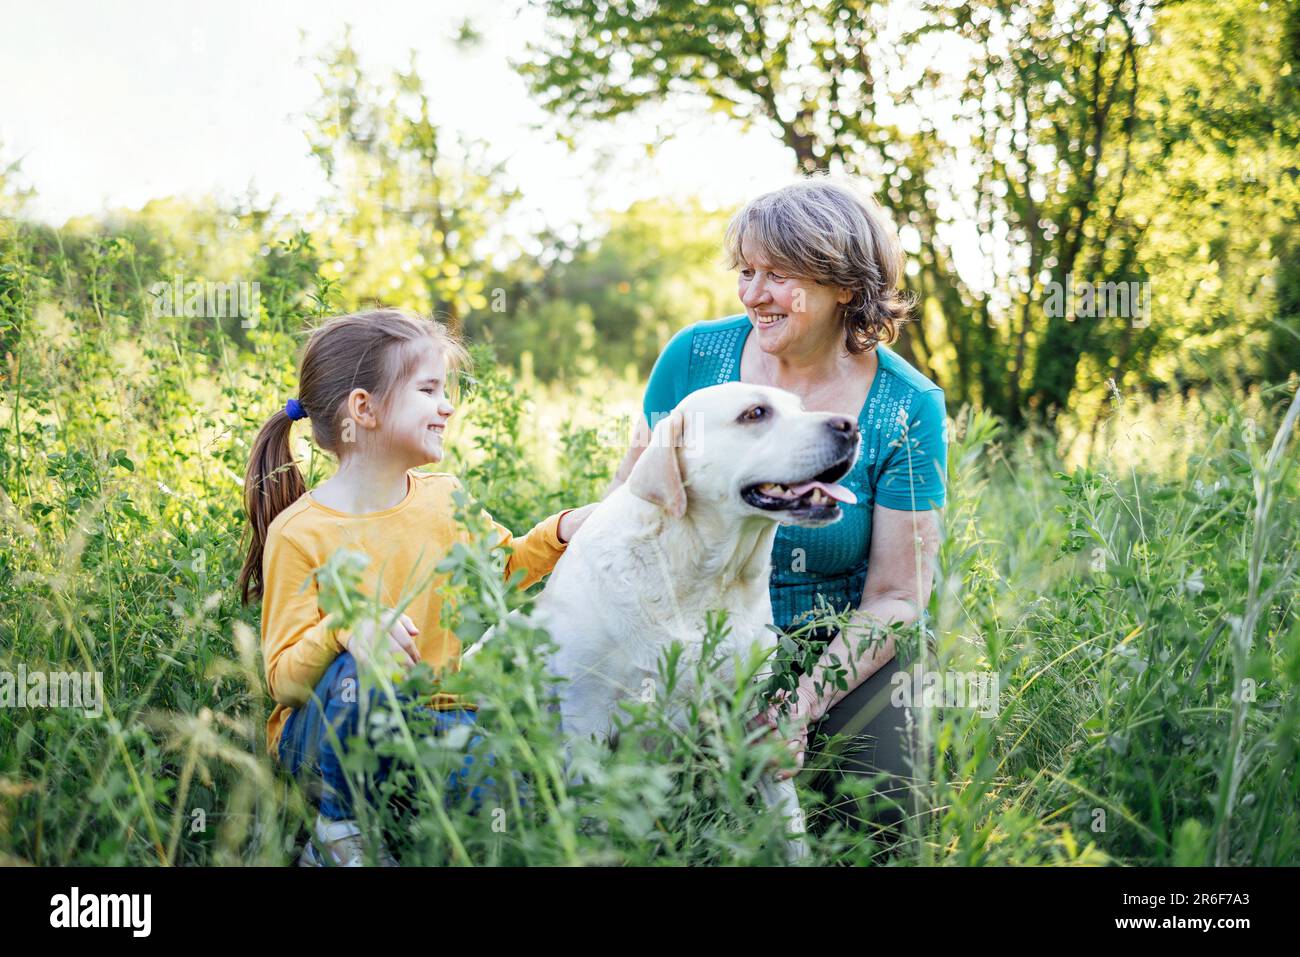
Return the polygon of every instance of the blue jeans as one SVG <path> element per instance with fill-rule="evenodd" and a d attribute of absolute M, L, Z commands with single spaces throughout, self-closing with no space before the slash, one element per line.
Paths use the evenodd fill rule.
<path fill-rule="evenodd" d="M 311 700 L 292 711 L 282 731 L 278 752 L 280 766 L 293 775 L 310 774 L 321 778 L 324 784 L 319 814 L 328 821 L 354 818 L 353 787 L 348 783 L 339 749 L 345 754 L 352 743 L 350 739 L 359 734 L 363 710 L 386 708 L 389 703 L 378 688 L 370 689 L 367 708 L 363 708 L 355 658 L 348 652 L 343 652 L 329 667 L 316 686 Z M 465 798 L 465 782 L 477 757 L 493 767 L 496 763 L 493 754 L 481 754 L 482 735 L 472 733 L 459 768 L 450 772 L 444 802 L 449 806 Z M 441 711 L 418 705 L 416 711 L 432 720 L 435 734 L 442 735 L 459 725 L 475 725 L 476 712 L 462 709 Z M 477 813 L 486 799 L 497 792 L 495 780 L 489 777 L 469 790 L 468 795 L 473 804 L 471 813 Z M 392 756 L 380 756 L 378 772 L 372 776 L 375 786 L 386 778 L 391 769 Z M 375 796 L 368 790 L 364 800 L 373 805 Z"/>

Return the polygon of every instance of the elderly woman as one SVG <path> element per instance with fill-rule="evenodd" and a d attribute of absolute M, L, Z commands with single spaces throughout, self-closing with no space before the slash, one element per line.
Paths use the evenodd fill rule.
<path fill-rule="evenodd" d="M 822 598 L 837 611 L 851 614 L 848 636 L 818 629 L 822 663 L 841 662 L 848 690 L 836 688 L 819 665 L 802 676 L 790 704 L 797 731 L 791 746 L 800 765 L 810 732 L 851 735 L 855 744 L 839 758 L 837 774 L 886 775 L 885 800 L 854 809 L 847 819 L 895 826 L 910 806 L 906 708 L 891 704 L 891 679 L 900 670 L 890 630 L 916 621 L 928 604 L 938 540 L 937 510 L 945 503 L 945 402 L 942 390 L 890 348 L 909 309 L 899 290 L 903 259 L 897 235 L 874 201 L 824 177 L 812 177 L 756 198 L 735 215 L 724 239 L 745 314 L 690 325 L 673 336 L 656 363 L 644 396 L 645 422 L 619 470 L 615 483 L 625 479 L 643 448 L 650 427 L 690 392 L 716 383 L 739 381 L 783 388 L 799 396 L 807 410 L 841 413 L 857 420 L 862 440 L 859 460 L 843 484 L 857 495 L 837 523 L 819 528 L 780 527 L 773 547 L 770 592 L 775 624 L 788 630 L 812 616 Z M 833 773 L 814 783 L 830 798 L 835 792 Z M 775 710 L 761 717 L 774 724 Z"/>

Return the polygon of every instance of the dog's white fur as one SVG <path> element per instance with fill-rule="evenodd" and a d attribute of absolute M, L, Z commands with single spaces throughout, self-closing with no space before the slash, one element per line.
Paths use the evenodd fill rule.
<path fill-rule="evenodd" d="M 592 513 L 569 544 L 539 598 L 535 615 L 560 645 L 550 667 L 562 677 L 561 706 L 564 733 L 572 739 L 594 735 L 607 740 L 620 701 L 639 696 L 649 681 L 658 684 L 658 660 L 674 640 L 683 643 L 689 661 L 700 650 L 708 610 L 725 610 L 730 631 L 723 654 L 747 658 L 754 644 L 764 653 L 775 646 L 769 590 L 771 550 L 778 523 L 827 524 L 840 514 L 800 515 L 762 510 L 744 501 L 740 490 L 761 483 L 797 484 L 844 460 L 846 437 L 836 436 L 827 423 L 845 417 L 804 411 L 797 396 L 775 388 L 732 382 L 695 391 L 658 425 L 626 484 L 614 490 Z M 802 817 L 793 783 L 768 773 L 762 777 L 762 797 L 788 820 L 790 857 L 803 855 Z M 742 415 L 760 406 L 768 410 L 755 421 L 744 421 Z M 675 694 L 691 695 L 699 689 L 680 683 Z M 681 669 L 687 682 L 692 669 Z"/>

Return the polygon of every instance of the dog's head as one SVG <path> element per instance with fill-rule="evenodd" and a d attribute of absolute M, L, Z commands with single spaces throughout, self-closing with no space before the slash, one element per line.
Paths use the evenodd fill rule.
<path fill-rule="evenodd" d="M 844 415 L 804 411 L 798 397 L 782 389 L 732 382 L 700 389 L 686 397 L 671 414 L 656 425 L 648 445 L 628 478 L 628 488 L 634 495 L 657 504 L 676 517 L 684 515 L 692 502 L 705 502 L 723 514 L 766 516 L 787 525 L 821 526 L 841 518 L 839 502 L 855 503 L 853 494 L 836 483 L 850 472 L 858 455 L 860 438 L 855 421 Z"/>

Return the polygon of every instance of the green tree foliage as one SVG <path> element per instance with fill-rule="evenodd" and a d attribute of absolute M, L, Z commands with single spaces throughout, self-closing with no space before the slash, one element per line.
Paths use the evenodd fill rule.
<path fill-rule="evenodd" d="M 517 363 L 528 352 L 538 378 L 589 377 L 601 367 L 622 373 L 630 364 L 638 377 L 646 375 L 669 336 L 687 322 L 718 317 L 737 310 L 734 276 L 723 267 L 720 243 L 727 213 L 704 208 L 698 201 L 649 200 L 632 204 L 627 210 L 602 213 L 596 236 L 574 243 L 553 234 L 539 238 L 546 255 L 519 257 L 491 280 L 497 293 L 487 308 L 466 318 L 467 332 L 497 342 L 502 358 Z"/>
<path fill-rule="evenodd" d="M 349 302 L 396 302 L 410 308 L 435 312 L 455 323 L 470 310 L 485 308 L 485 261 L 491 249 L 489 238 L 519 194 L 504 182 L 500 165 L 489 160 L 485 144 L 462 140 L 450 145 L 433 120 L 430 99 L 413 61 L 384 84 L 365 76 L 349 34 L 316 61 L 321 96 L 309 115 L 308 140 L 334 190 L 327 205 L 323 253 Z"/>
<path fill-rule="evenodd" d="M 1273 251 L 1278 265 L 1276 273 L 1276 312 L 1266 352 L 1266 374 L 1273 379 L 1279 379 L 1300 368 L 1300 213 L 1294 205 L 1280 217 L 1282 221 L 1275 235 Z M 1278 108 L 1270 119 L 1273 143 L 1280 160 L 1272 174 L 1295 188 L 1300 172 L 1297 151 L 1300 146 L 1300 3 L 1291 2 L 1285 6 L 1285 19 L 1281 42 L 1280 65 L 1275 82 Z"/>
<path fill-rule="evenodd" d="M 913 256 L 909 282 L 922 297 L 921 321 L 912 324 L 903 350 L 942 381 L 954 399 L 979 401 L 1018 424 L 1028 414 L 1050 418 L 1111 376 L 1160 390 L 1227 373 L 1248 379 L 1283 375 L 1295 366 L 1252 350 L 1268 341 L 1273 355 L 1294 347 L 1294 287 L 1285 256 L 1298 209 L 1294 133 L 1300 114 L 1294 93 L 1295 3 L 1050 2 L 1038 0 L 893 4 L 854 0 L 815 4 L 792 0 L 727 3 L 536 0 L 551 25 L 519 68 L 543 105 L 568 120 L 605 121 L 654 101 L 701 102 L 746 124 L 763 123 L 791 150 L 796 170 L 832 169 L 862 176 L 891 208 Z M 1068 283 L 1151 283 L 1152 312 L 1086 319 L 1047 305 Z M 962 245 L 978 248 L 978 263 L 961 267 Z M 1245 343 L 1226 364 L 1220 360 L 1226 343 Z"/>

